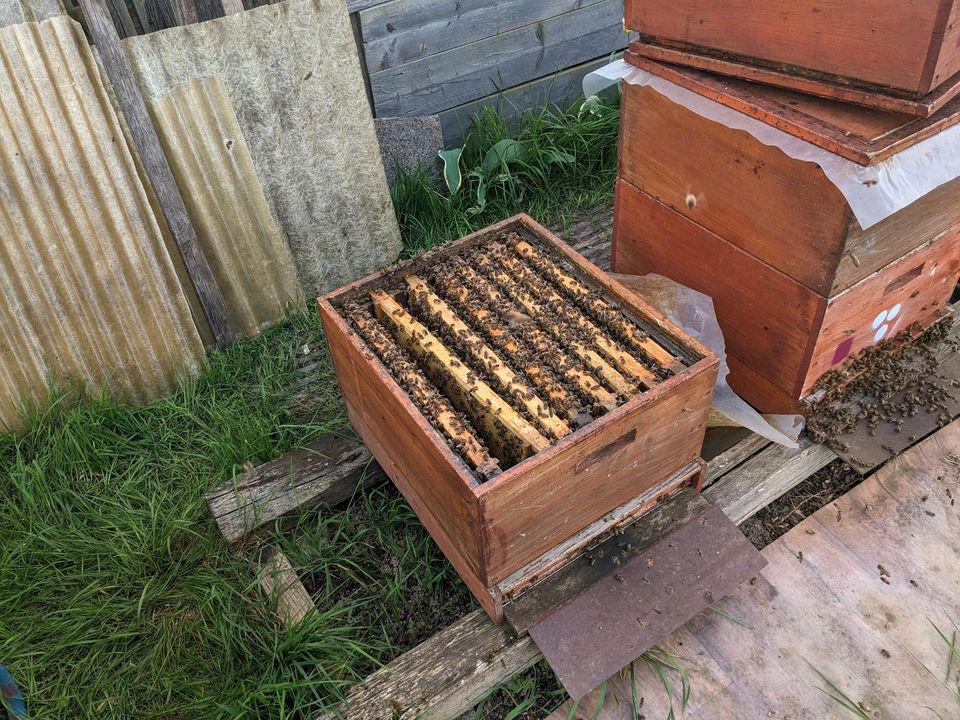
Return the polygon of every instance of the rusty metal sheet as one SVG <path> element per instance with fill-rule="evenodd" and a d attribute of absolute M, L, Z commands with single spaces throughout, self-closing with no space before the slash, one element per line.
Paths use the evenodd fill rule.
<path fill-rule="evenodd" d="M 49 375 L 60 381 L 85 381 L 93 391 L 108 389 L 131 401 L 143 401 L 169 392 L 176 384 L 175 369 L 193 375 L 201 368 L 203 348 L 186 301 L 115 114 L 80 26 L 64 15 L 39 23 L 26 23 L 0 29 L 0 58 L 6 71 L 0 74 L 0 369 L 0 424 L 15 425 L 18 400 L 43 398 Z"/>
<path fill-rule="evenodd" d="M 283 317 L 288 303 L 301 299 L 291 254 L 272 217 L 254 168 L 251 156 L 220 77 L 194 79 L 147 104 L 202 248 L 224 297 L 231 325 L 248 336 L 255 336 L 264 328 Z"/>
<path fill-rule="evenodd" d="M 683 523 L 584 592 L 532 627 L 530 634 L 571 696 L 579 699 L 763 568 L 767 562 L 717 507 L 709 506 L 690 521 Z"/>
<path fill-rule="evenodd" d="M 144 95 L 152 101 L 195 78 L 220 76 L 248 146 L 269 207 L 293 255 L 302 291 L 307 297 L 330 290 L 393 262 L 399 255 L 401 244 L 349 18 L 343 0 L 289 0 L 210 21 L 165 30 L 123 40 Z"/>
<path fill-rule="evenodd" d="M 666 535 L 677 531 L 685 524 L 694 520 L 710 508 L 709 504 L 694 488 L 686 488 L 676 495 L 625 526 L 611 530 L 606 538 L 594 544 L 590 549 L 520 594 L 514 599 L 504 605 L 504 616 L 518 634 L 526 632 L 535 624 L 573 600 L 600 580 L 619 571 L 620 567 L 645 552 Z"/>

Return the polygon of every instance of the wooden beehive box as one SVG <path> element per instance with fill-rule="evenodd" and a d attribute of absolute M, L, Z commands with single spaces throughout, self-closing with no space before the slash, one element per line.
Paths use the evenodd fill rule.
<path fill-rule="evenodd" d="M 517 217 L 355 283 L 319 300 L 320 313 L 351 422 L 488 613 L 499 621 L 505 601 L 624 517 L 634 517 L 668 494 L 700 480 L 699 454 L 719 363 L 712 354 L 525 215 Z"/>
<path fill-rule="evenodd" d="M 658 272 L 713 296 L 725 334 L 732 367 L 731 385 L 763 411 L 793 411 L 822 374 L 867 345 L 913 323 L 932 323 L 956 279 L 957 238 L 955 230 L 960 224 L 960 180 L 950 181 L 867 230 L 861 228 L 844 196 L 816 163 L 797 160 L 743 132 L 702 116 L 648 87 L 626 84 L 624 90 L 613 266 L 620 273 Z M 931 118 L 919 119 L 859 108 L 741 81 L 730 81 L 693 70 L 644 64 L 662 77 L 865 166 L 889 157 L 959 120 L 960 112 L 948 109 Z M 896 324 L 872 321 L 897 306 Z"/>
<path fill-rule="evenodd" d="M 910 100 L 926 97 L 943 87 L 939 100 L 960 89 L 960 2 L 956 0 L 867 0 L 860 2 L 801 0 L 787 4 L 777 0 L 738 0 L 720 3 L 710 0 L 680 0 L 668 3 L 655 0 L 625 0 L 625 26 L 638 32 L 649 49 L 645 51 L 660 59 L 798 89 L 868 102 L 870 94 Z M 869 92 L 843 94 L 858 87 Z"/>

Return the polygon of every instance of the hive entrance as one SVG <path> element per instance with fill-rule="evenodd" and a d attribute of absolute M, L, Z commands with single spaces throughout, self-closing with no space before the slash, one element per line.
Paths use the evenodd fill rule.
<path fill-rule="evenodd" d="M 609 299 L 577 278 L 552 250 L 515 232 L 502 233 L 453 257 L 441 257 L 420 272 L 405 274 L 396 287 L 373 290 L 344 304 L 342 313 L 429 421 L 481 481 L 487 480 L 611 411 L 681 370 L 686 364 Z"/>

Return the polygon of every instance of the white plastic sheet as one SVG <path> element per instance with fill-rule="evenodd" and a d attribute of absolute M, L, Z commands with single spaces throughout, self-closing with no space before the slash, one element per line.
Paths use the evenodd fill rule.
<path fill-rule="evenodd" d="M 659 310 L 673 322 L 716 354 L 720 361 L 720 365 L 712 407 L 714 411 L 730 422 L 724 423 L 744 427 L 774 442 L 793 448 L 798 448 L 797 439 L 803 428 L 802 416 L 786 415 L 763 416 L 736 394 L 726 381 L 729 371 L 725 351 L 725 344 L 721 329 L 717 320 L 712 299 L 708 296 L 679 284 L 665 277 L 654 274 L 633 277 L 628 288 Z"/>
<path fill-rule="evenodd" d="M 592 97 L 619 80 L 637 85 L 646 86 L 706 118 L 734 129 L 746 131 L 762 143 L 779 148 L 787 155 L 798 160 L 816 163 L 845 197 L 862 228 L 867 229 L 911 204 L 938 187 L 960 176 L 960 124 L 946 129 L 874 165 L 865 167 L 724 105 L 632 65 L 623 60 L 618 60 L 585 76 L 583 86 L 585 97 Z"/>

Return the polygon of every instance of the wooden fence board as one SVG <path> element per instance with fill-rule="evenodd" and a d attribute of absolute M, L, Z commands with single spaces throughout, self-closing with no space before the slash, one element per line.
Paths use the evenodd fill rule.
<path fill-rule="evenodd" d="M 88 27 L 98 49 L 103 66 L 116 94 L 117 101 L 165 218 L 179 250 L 217 345 L 222 347 L 232 344 L 236 337 L 234 329 L 230 326 L 224 300 L 208 262 L 201 249 L 193 226 L 137 84 L 128 58 L 125 54 L 105 0 L 80 0 Z"/>
<path fill-rule="evenodd" d="M 622 0 L 603 0 L 584 8 L 575 10 L 501 34 L 382 71 L 370 73 L 370 82 L 377 116 L 417 115 L 438 113 L 520 84 L 552 74 L 622 48 L 628 37 L 622 30 Z"/>
<path fill-rule="evenodd" d="M 585 75 L 609 62 L 611 56 L 605 56 L 599 59 L 590 61 L 482 98 L 439 113 L 445 146 L 450 147 L 461 145 L 464 138 L 473 126 L 474 119 L 481 109 L 488 106 L 498 108 L 510 123 L 524 110 L 541 108 L 546 105 L 563 106 L 582 94 L 582 80 Z M 604 239 L 609 251 L 609 236 Z"/>
<path fill-rule="evenodd" d="M 604 0 L 503 0 L 394 0 L 359 13 L 365 52 L 372 72 L 388 69 L 552 18 L 569 12 L 573 9 L 587 7 Z"/>

